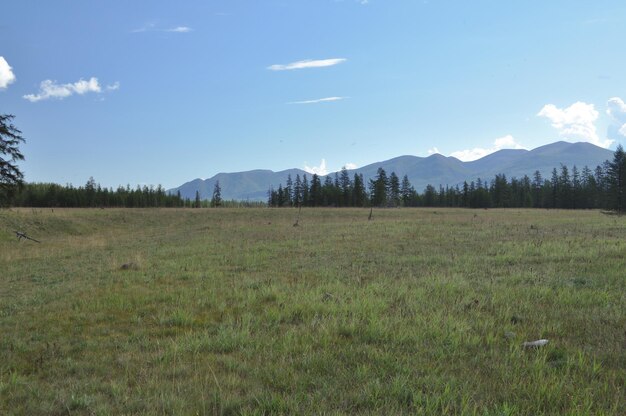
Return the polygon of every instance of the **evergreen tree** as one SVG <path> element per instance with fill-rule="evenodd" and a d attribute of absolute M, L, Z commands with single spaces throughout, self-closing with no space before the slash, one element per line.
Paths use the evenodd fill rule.
<path fill-rule="evenodd" d="M 195 193 L 194 208 L 200 208 L 201 206 L 201 202 L 200 195 L 198 190 L 197 189 Z"/>
<path fill-rule="evenodd" d="M 560 197 L 560 192 L 559 187 L 560 183 L 560 179 L 556 168 L 553 168 L 551 178 L 550 184 L 551 188 L 551 198 L 550 205 L 552 208 L 556 208 L 560 206 L 559 195 Z"/>
<path fill-rule="evenodd" d="M 402 202 L 402 206 L 411 206 L 411 201 L 415 193 L 415 191 L 410 182 L 407 175 L 404 175 L 401 183 L 400 190 L 400 195 Z"/>
<path fill-rule="evenodd" d="M 542 176 L 539 170 L 536 170 L 533 175 L 532 189 L 533 195 L 533 206 L 536 208 L 543 206 L 542 195 L 543 184 L 544 185 Z"/>
<path fill-rule="evenodd" d="M 222 205 L 221 188 L 218 180 L 215 184 L 210 203 L 211 208 L 212 207 L 219 207 Z"/>
<path fill-rule="evenodd" d="M 307 176 L 306 174 L 303 174 L 302 187 L 302 204 L 306 206 L 310 206 L 311 204 L 309 192 L 309 186 Z"/>
<path fill-rule="evenodd" d="M 424 191 L 423 200 L 423 204 L 427 207 L 434 207 L 437 199 L 437 192 L 435 188 L 431 185 L 429 185 L 431 184 L 427 185 Z"/>
<path fill-rule="evenodd" d="M 377 175 L 375 180 L 370 180 L 370 196 L 371 202 L 373 206 L 387 206 L 387 199 L 388 179 L 385 171 L 381 166 L 377 171 Z"/>
<path fill-rule="evenodd" d="M 298 175 L 297 173 L 296 178 L 294 184 L 292 200 L 293 198 L 293 205 L 298 207 L 301 206 L 303 200 L 302 197 L 302 184 L 299 173 Z"/>
<path fill-rule="evenodd" d="M 395 172 L 391 172 L 389 177 L 388 200 L 388 205 L 391 206 L 396 207 L 400 205 L 400 182 L 398 177 Z"/>
<path fill-rule="evenodd" d="M 322 187 L 320 178 L 317 174 L 313 174 L 311 181 L 311 185 L 310 187 L 309 194 L 310 206 L 320 206 L 322 203 Z"/>
<path fill-rule="evenodd" d="M 340 206 L 348 206 L 352 204 L 351 198 L 352 190 L 353 185 L 350 179 L 349 174 L 345 166 L 341 169 L 339 181 L 339 186 L 341 195 Z"/>
<path fill-rule="evenodd" d="M 293 206 L 293 199 L 294 201 L 293 194 L 293 184 L 292 179 L 290 174 L 288 174 L 286 182 L 285 190 L 286 194 L 286 205 L 289 206 Z"/>
<path fill-rule="evenodd" d="M 21 136 L 21 132 L 11 123 L 15 116 L 6 114 L 0 114 L 0 206 L 8 204 L 9 198 L 13 196 L 15 192 L 23 183 L 23 175 L 17 164 L 18 161 L 24 160 L 24 156 L 19 149 L 19 145 L 26 140 Z"/>
<path fill-rule="evenodd" d="M 367 196 L 364 181 L 362 174 L 355 173 L 354 175 L 352 197 L 352 205 L 356 207 L 365 207 L 367 200 Z"/>
<path fill-rule="evenodd" d="M 333 182 L 333 179 L 328 175 L 324 179 L 324 184 L 322 187 L 322 191 L 321 206 L 327 206 L 336 205 L 335 190 L 335 182 L 339 182 L 337 181 Z"/>
<path fill-rule="evenodd" d="M 609 199 L 611 208 L 621 212 L 626 211 L 626 154 L 621 144 L 619 144 L 615 152 L 613 160 L 609 162 L 607 171 L 610 195 Z"/>

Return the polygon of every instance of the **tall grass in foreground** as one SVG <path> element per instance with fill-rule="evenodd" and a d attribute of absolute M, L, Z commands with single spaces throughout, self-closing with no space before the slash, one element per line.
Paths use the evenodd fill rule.
<path fill-rule="evenodd" d="M 310 414 L 625 415 L 626 348 L 626 219 L 592 211 L 376 209 L 368 222 L 369 209 L 302 209 L 298 227 L 293 227 L 296 211 L 263 209 L 161 210 L 25 210 L 0 211 L 0 414 Z M 550 339 L 546 348 L 523 350 L 522 342 L 542 338 Z M 15 240 L 15 228 L 43 241 L 39 244 Z"/>

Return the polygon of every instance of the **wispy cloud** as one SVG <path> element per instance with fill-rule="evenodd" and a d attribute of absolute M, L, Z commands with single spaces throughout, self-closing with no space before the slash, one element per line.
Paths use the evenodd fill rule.
<path fill-rule="evenodd" d="M 187 26 L 179 26 L 168 28 L 164 28 L 160 27 L 154 22 L 149 22 L 138 28 L 131 31 L 131 33 L 159 32 L 178 33 L 188 33 L 194 30 Z"/>
<path fill-rule="evenodd" d="M 586 141 L 601 147 L 608 148 L 613 142 L 613 140 L 601 140 L 598 135 L 595 123 L 600 115 L 593 105 L 582 102 L 576 102 L 568 107 L 561 109 L 552 104 L 546 104 L 536 116 L 545 117 L 551 121 L 551 125 L 559 131 L 559 135 L 568 140 L 579 140 Z"/>
<path fill-rule="evenodd" d="M 16 79 L 11 67 L 3 56 L 0 56 L 0 89 L 4 89 L 7 88 L 9 84 L 13 83 Z"/>
<path fill-rule="evenodd" d="M 440 154 L 440 152 L 437 147 L 432 147 L 434 148 L 429 149 L 427 153 L 429 154 L 427 155 Z"/>
<path fill-rule="evenodd" d="M 304 60 L 291 63 L 287 64 L 275 64 L 268 67 L 267 69 L 274 71 L 280 71 L 301 69 L 314 68 L 328 67 L 332 66 L 337 65 L 348 60 L 344 58 L 331 58 L 333 59 L 313 60 Z"/>
<path fill-rule="evenodd" d="M 89 93 L 101 94 L 103 90 L 97 78 L 93 77 L 88 80 L 81 79 L 78 81 L 73 83 L 59 84 L 51 80 L 45 80 L 41 82 L 39 92 L 36 94 L 32 94 L 24 95 L 23 98 L 31 102 L 36 102 L 49 99 L 64 99 L 75 94 L 82 95 Z M 119 89 L 119 81 L 113 84 L 105 87 L 106 91 L 111 91 Z"/>
<path fill-rule="evenodd" d="M 347 163 L 343 166 L 348 170 L 353 170 L 359 168 L 357 167 L 359 166 L 354 163 Z"/>
<path fill-rule="evenodd" d="M 304 168 L 303 169 L 307 172 L 312 174 L 316 174 L 320 176 L 323 176 L 328 174 L 327 166 L 326 164 L 326 160 L 322 159 L 319 166 L 310 166 L 305 162 Z"/>
<path fill-rule="evenodd" d="M 179 26 L 177 27 L 164 30 L 167 32 L 182 33 L 187 33 L 192 31 L 194 30 L 189 27 L 185 26 Z"/>
<path fill-rule="evenodd" d="M 291 102 L 287 104 L 313 104 L 327 102 L 331 102 L 343 100 L 347 98 L 348 97 L 340 97 L 337 96 L 333 97 L 329 97 L 311 100 L 299 101 Z"/>
<path fill-rule="evenodd" d="M 524 149 L 514 138 L 511 134 L 495 140 L 492 147 L 488 148 L 478 148 L 468 149 L 454 152 L 449 155 L 465 162 L 476 160 L 502 149 Z"/>

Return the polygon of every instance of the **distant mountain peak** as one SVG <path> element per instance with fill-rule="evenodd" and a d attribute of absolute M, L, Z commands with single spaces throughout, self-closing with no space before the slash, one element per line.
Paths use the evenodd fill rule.
<path fill-rule="evenodd" d="M 572 142 L 558 141 L 531 150 L 519 149 L 502 149 L 477 160 L 465 162 L 451 156 L 447 157 L 438 153 L 423 157 L 407 155 L 400 156 L 384 161 L 374 163 L 349 171 L 351 177 L 355 174 L 363 175 L 366 182 L 376 176 L 378 168 L 382 168 L 389 174 L 394 171 L 399 177 L 407 175 L 414 188 L 421 191 L 429 184 L 434 186 L 447 185 L 454 186 L 480 178 L 484 180 L 492 180 L 496 174 L 505 174 L 507 178 L 530 176 L 537 170 L 545 177 L 549 176 L 552 169 L 564 164 L 570 167 L 575 165 L 581 168 L 586 165 L 593 168 L 612 158 L 613 152 L 586 142 Z M 193 199 L 197 190 L 203 200 L 211 197 L 215 182 L 219 180 L 223 199 L 250 200 L 265 200 L 270 187 L 277 189 L 280 184 L 284 186 L 289 175 L 294 181 L 297 175 L 311 177 L 310 173 L 300 169 L 289 169 L 276 172 L 264 169 L 230 173 L 220 173 L 206 180 L 196 179 L 168 191 L 172 193 L 180 192 L 182 197 Z"/>

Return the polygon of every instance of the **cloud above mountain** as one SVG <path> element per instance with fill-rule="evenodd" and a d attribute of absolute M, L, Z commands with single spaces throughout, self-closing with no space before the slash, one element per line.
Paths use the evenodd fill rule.
<path fill-rule="evenodd" d="M 316 174 L 320 176 L 322 176 L 327 175 L 329 171 L 328 172 L 326 161 L 325 159 L 322 159 L 319 166 L 309 166 L 306 162 L 303 170 L 311 174 Z"/>
<path fill-rule="evenodd" d="M 524 147 L 517 142 L 511 134 L 495 139 L 491 148 L 476 148 L 457 151 L 450 154 L 450 156 L 454 157 L 464 162 L 476 160 L 502 149 L 524 149 Z M 436 147 L 432 153 L 429 149 L 429 154 L 435 153 L 439 153 Z"/>
<path fill-rule="evenodd" d="M 559 135 L 569 141 L 583 141 L 591 143 L 604 148 L 608 148 L 613 142 L 613 140 L 607 139 L 600 139 L 597 133 L 596 124 L 599 114 L 594 105 L 579 101 L 565 108 L 559 108 L 552 104 L 545 105 L 536 116 L 548 118 L 552 126 L 559 131 Z"/>

